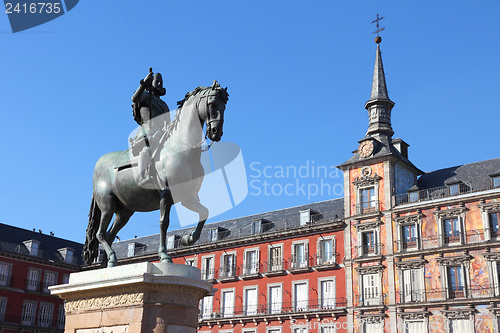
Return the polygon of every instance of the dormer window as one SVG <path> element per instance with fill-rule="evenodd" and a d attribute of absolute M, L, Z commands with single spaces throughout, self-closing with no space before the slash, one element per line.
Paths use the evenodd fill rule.
<path fill-rule="evenodd" d="M 300 215 L 300 226 L 302 226 L 315 221 L 315 218 L 319 213 L 310 209 L 305 209 L 307 210 L 303 210 L 299 211 Z"/>
<path fill-rule="evenodd" d="M 61 255 L 65 263 L 74 263 L 74 250 L 70 248 L 62 248 L 57 251 L 61 254 Z"/>
<path fill-rule="evenodd" d="M 252 221 L 251 228 L 251 234 L 258 234 L 262 232 L 262 221 L 260 220 L 255 220 L 257 221 Z"/>
<path fill-rule="evenodd" d="M 209 230 L 209 240 L 212 241 L 217 241 L 219 236 L 219 230 L 218 228 L 214 228 Z"/>
<path fill-rule="evenodd" d="M 180 236 L 176 235 L 171 235 L 167 237 L 167 250 L 170 250 L 176 248 L 179 244 Z"/>
<path fill-rule="evenodd" d="M 453 184 L 449 186 L 449 192 L 450 196 L 459 194 L 460 192 L 459 188 L 459 184 L 457 183 L 458 184 Z"/>
<path fill-rule="evenodd" d="M 127 255 L 128 257 L 132 257 L 136 255 L 141 253 L 141 252 L 145 251 L 146 247 L 146 245 L 140 243 L 134 242 L 128 244 L 128 250 Z"/>
<path fill-rule="evenodd" d="M 34 256 L 38 256 L 39 254 L 39 248 L 40 242 L 36 240 L 27 240 L 29 241 L 25 241 L 24 244 L 28 250 L 30 255 Z"/>
<path fill-rule="evenodd" d="M 128 249 L 127 256 L 129 257 L 133 257 L 135 255 L 135 251 L 136 243 L 129 243 L 128 245 Z"/>
<path fill-rule="evenodd" d="M 500 187 L 500 175 L 494 175 L 496 176 L 492 176 L 492 179 L 493 187 Z"/>

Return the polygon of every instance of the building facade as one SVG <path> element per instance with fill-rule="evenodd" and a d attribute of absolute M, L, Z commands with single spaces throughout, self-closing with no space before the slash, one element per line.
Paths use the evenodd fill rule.
<path fill-rule="evenodd" d="M 70 273 L 80 270 L 82 263 L 80 256 L 82 244 L 54 237 L 52 233 L 48 235 L 3 224 L 0 224 L 0 331 L 4 333 L 35 332 L 64 332 L 64 300 L 50 294 L 49 287 L 58 284 L 67 283 Z"/>
<path fill-rule="evenodd" d="M 368 129 L 351 158 L 339 166 L 344 176 L 344 197 L 332 200 L 206 225 L 198 244 L 188 247 L 179 246 L 179 238 L 193 229 L 180 230 L 168 233 L 168 247 L 175 263 L 184 263 L 201 268 L 202 278 L 213 282 L 218 291 L 200 302 L 199 332 L 208 333 L 322 333 L 345 332 L 376 333 L 386 332 L 409 333 L 500 332 L 500 158 L 428 172 L 421 171 L 409 159 L 408 144 L 400 138 L 393 138 L 391 115 L 394 104 L 388 95 L 380 48 L 381 39 L 377 38 L 376 56 L 371 95 L 365 106 L 368 113 Z M 113 245 L 122 263 L 157 259 L 158 235 L 119 242 Z"/>
<path fill-rule="evenodd" d="M 340 166 L 344 174 L 345 241 L 346 250 L 345 267 L 347 290 L 348 332 L 449 332 L 499 332 L 499 276 L 500 244 L 497 238 L 500 207 L 500 158 L 424 173 L 414 166 L 408 159 L 408 144 L 399 138 L 392 138 L 391 113 L 394 104 L 388 96 L 380 49 L 378 43 L 371 96 L 365 107 L 369 114 L 368 130 L 351 158 Z"/>
<path fill-rule="evenodd" d="M 200 302 L 199 332 L 250 333 L 264 332 L 269 333 L 346 332 L 346 308 L 345 281 L 342 260 L 344 256 L 344 244 L 343 199 L 336 199 L 207 225 L 196 245 L 188 247 L 179 246 L 179 237 L 193 229 L 168 232 L 167 243 L 174 263 L 193 265 L 201 269 L 202 278 L 213 283 L 217 291 L 215 295 L 206 297 Z M 158 235 L 117 242 L 114 248 L 122 263 L 157 259 Z"/>

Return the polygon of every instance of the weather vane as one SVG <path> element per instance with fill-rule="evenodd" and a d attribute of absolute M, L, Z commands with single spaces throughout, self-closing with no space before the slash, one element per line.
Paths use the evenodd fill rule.
<path fill-rule="evenodd" d="M 378 45 L 380 43 L 382 39 L 379 35 L 379 33 L 385 30 L 385 27 L 380 28 L 379 21 L 385 18 L 383 17 L 379 17 L 379 13 L 377 13 L 377 18 L 373 21 L 370 23 L 376 23 L 376 26 L 377 30 L 373 32 L 373 34 L 377 34 L 377 38 L 376 36 L 375 41 Z"/>

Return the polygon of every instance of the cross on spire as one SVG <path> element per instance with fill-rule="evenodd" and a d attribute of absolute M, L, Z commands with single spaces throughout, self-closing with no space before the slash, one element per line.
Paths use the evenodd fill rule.
<path fill-rule="evenodd" d="M 377 19 L 376 19 L 370 23 L 376 23 L 376 26 L 377 30 L 373 32 L 373 34 L 377 34 L 377 38 L 379 35 L 379 33 L 385 30 L 385 27 L 380 28 L 379 21 L 385 18 L 386 17 L 379 17 L 379 13 L 377 13 Z"/>

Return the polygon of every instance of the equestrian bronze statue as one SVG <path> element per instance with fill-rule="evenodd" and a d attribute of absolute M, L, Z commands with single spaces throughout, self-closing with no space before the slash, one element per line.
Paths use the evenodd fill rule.
<path fill-rule="evenodd" d="M 98 258 L 100 243 L 108 258 L 107 266 L 111 267 L 117 265 L 117 257 L 111 246 L 119 230 L 123 228 L 134 212 L 146 212 L 160 209 L 160 243 L 158 252 L 161 262 L 173 262 L 166 250 L 166 234 L 169 223 L 169 215 L 172 205 L 179 202 L 185 207 L 199 214 L 199 221 L 195 230 L 181 238 L 182 245 L 193 245 L 199 238 L 204 224 L 209 214 L 208 209 L 201 204 L 198 197 L 204 175 L 204 170 L 200 161 L 203 143 L 207 138 L 213 141 L 219 141 L 223 133 L 224 113 L 229 96 L 226 90 L 215 81 L 211 87 L 199 87 L 188 93 L 182 101 L 178 102 L 179 106 L 174 121 L 161 120 L 166 126 L 161 130 L 156 149 L 150 149 L 150 166 L 147 186 L 142 186 L 143 170 L 138 170 L 138 157 L 128 151 L 111 152 L 101 157 L 95 165 L 93 180 L 93 192 L 86 238 L 82 256 L 88 265 Z M 115 219 L 108 231 L 113 215 Z M 206 126 L 204 136 L 202 129 Z M 144 135 L 138 132 L 138 136 Z"/>

